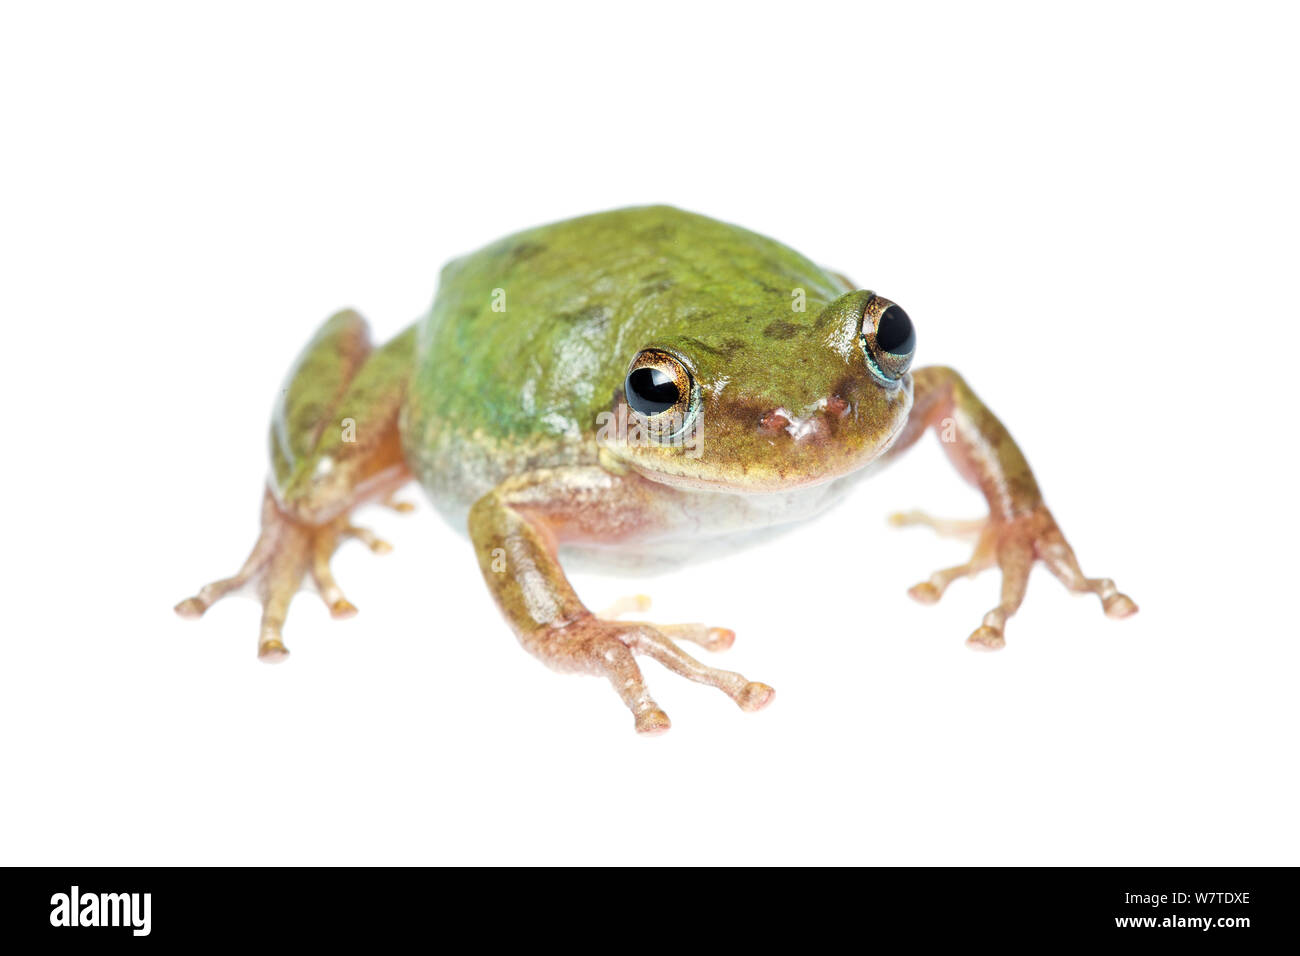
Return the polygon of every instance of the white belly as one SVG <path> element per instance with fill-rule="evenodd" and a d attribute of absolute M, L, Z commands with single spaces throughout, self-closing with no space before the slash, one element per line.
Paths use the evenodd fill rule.
<path fill-rule="evenodd" d="M 681 492 L 681 507 L 672 509 L 677 520 L 658 534 L 626 544 L 565 546 L 560 550 L 568 567 L 612 573 L 648 573 L 678 569 L 685 563 L 712 559 L 777 535 L 805 520 L 813 518 L 843 500 L 855 484 L 875 469 L 869 467 L 823 484 L 776 493 L 748 494 L 708 491 Z"/>

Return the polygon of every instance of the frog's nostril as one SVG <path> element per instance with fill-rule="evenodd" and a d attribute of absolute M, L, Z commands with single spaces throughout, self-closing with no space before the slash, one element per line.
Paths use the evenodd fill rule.
<path fill-rule="evenodd" d="M 826 402 L 826 411 L 829 416 L 833 418 L 841 418 L 848 413 L 850 406 L 848 402 L 838 395 L 831 395 Z"/>
<path fill-rule="evenodd" d="M 830 429 L 830 418 L 820 408 L 814 409 L 801 416 L 792 414 L 782 407 L 768 412 L 758 421 L 758 434 L 770 439 L 785 437 L 797 443 L 815 442 L 828 437 Z"/>
<path fill-rule="evenodd" d="M 759 431 L 766 435 L 774 435 L 779 434 L 787 430 L 791 423 L 789 417 L 780 410 L 773 410 L 764 415 L 759 423 Z"/>

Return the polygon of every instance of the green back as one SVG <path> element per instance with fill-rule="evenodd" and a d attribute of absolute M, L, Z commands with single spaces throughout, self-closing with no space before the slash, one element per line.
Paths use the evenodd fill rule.
<path fill-rule="evenodd" d="M 420 329 L 411 406 L 441 422 L 429 422 L 430 430 L 447 428 L 494 437 L 511 447 L 535 442 L 580 440 L 592 434 L 598 412 L 607 410 L 633 356 L 646 345 L 675 346 L 707 366 L 707 377 L 731 376 L 782 397 L 800 393 L 809 370 L 798 362 L 772 361 L 789 353 L 792 338 L 810 333 L 823 306 L 846 290 L 841 282 L 791 249 L 747 230 L 666 206 L 621 209 L 548 225 L 513 235 L 445 266 L 435 303 Z M 807 301 L 803 312 L 791 309 L 795 289 L 802 289 Z"/>

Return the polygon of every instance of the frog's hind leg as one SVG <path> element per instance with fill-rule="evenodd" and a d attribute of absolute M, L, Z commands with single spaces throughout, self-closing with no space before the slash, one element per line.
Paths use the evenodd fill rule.
<path fill-rule="evenodd" d="M 245 563 L 235 575 L 212 583 L 174 608 L 182 617 L 197 618 L 220 598 L 254 585 L 263 608 L 258 647 L 259 658 L 272 663 L 288 655 L 282 634 L 290 603 L 308 576 L 335 619 L 350 617 L 357 612 L 332 575 L 329 561 L 342 540 L 359 538 L 379 554 L 391 549 L 367 530 L 351 525 L 349 514 L 358 504 L 374 499 L 390 503 L 393 492 L 410 478 L 401 455 L 397 418 L 404 392 L 413 337 L 410 330 L 380 349 L 372 350 L 364 320 L 349 310 L 329 319 L 298 358 L 276 405 L 271 431 L 272 474 L 263 497 L 260 535 Z"/>

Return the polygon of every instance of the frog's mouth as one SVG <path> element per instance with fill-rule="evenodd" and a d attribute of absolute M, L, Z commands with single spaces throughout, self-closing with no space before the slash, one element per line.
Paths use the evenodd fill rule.
<path fill-rule="evenodd" d="M 682 453 L 671 455 L 647 453 L 645 448 L 611 447 L 604 449 L 621 465 L 647 480 L 666 486 L 685 490 L 747 495 L 765 495 L 787 493 L 830 483 L 856 473 L 865 473 L 889 448 L 902 432 L 901 427 L 891 430 L 878 444 L 850 446 L 827 443 L 820 446 L 800 445 L 796 454 L 753 459 L 703 455 L 695 460 Z"/>
<path fill-rule="evenodd" d="M 677 471 L 648 467 L 636 461 L 620 458 L 638 476 L 661 485 L 685 490 L 744 495 L 768 495 L 792 492 L 827 484 L 854 473 L 864 471 L 876 456 L 872 455 L 837 468 L 811 470 L 747 466 L 739 469 Z"/>

